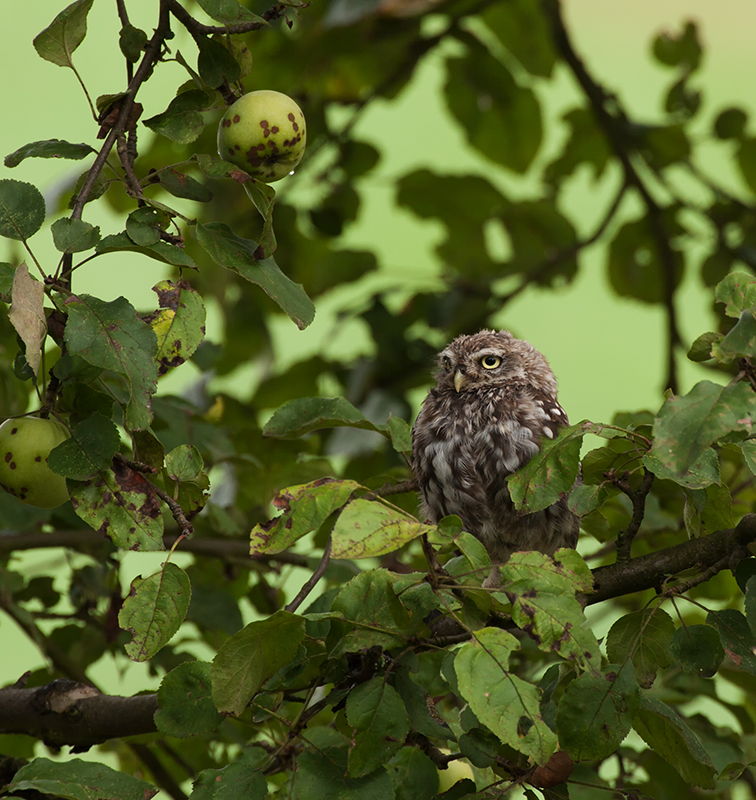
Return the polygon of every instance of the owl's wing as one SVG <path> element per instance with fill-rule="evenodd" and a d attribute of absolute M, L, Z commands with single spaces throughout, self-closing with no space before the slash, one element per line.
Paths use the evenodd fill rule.
<path fill-rule="evenodd" d="M 566 413 L 557 400 L 555 396 L 535 389 L 533 392 L 533 398 L 535 405 L 538 410 L 538 422 L 541 429 L 537 432 L 549 439 L 555 438 L 561 428 L 569 426 L 569 421 Z"/>

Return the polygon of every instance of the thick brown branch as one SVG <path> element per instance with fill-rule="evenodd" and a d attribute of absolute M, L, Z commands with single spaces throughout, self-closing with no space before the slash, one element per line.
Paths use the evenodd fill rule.
<path fill-rule="evenodd" d="M 747 555 L 746 546 L 756 540 L 756 514 L 745 515 L 736 528 L 720 531 L 653 553 L 593 570 L 595 592 L 586 598 L 589 605 L 612 598 L 652 588 L 662 590 L 663 584 L 671 577 L 694 567 L 707 572 L 708 577 L 713 577 L 712 569 L 716 566 L 719 570 L 732 565 Z"/>
<path fill-rule="evenodd" d="M 57 680 L 46 686 L 33 689 L 8 688 L 0 690 L 0 734 L 28 734 L 52 746 L 70 745 L 81 751 L 110 739 L 155 732 L 156 728 L 153 719 L 157 706 L 157 696 L 153 694 L 125 697 L 99 694 L 86 685 L 66 680 Z"/>

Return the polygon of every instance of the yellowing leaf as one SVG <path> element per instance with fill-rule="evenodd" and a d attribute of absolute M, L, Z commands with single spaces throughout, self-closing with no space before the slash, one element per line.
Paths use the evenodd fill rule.
<path fill-rule="evenodd" d="M 35 376 L 38 374 L 42 350 L 42 343 L 46 335 L 47 327 L 43 304 L 44 300 L 44 285 L 30 276 L 24 261 L 15 272 L 12 293 L 12 301 L 8 317 L 26 346 L 26 359 Z"/>

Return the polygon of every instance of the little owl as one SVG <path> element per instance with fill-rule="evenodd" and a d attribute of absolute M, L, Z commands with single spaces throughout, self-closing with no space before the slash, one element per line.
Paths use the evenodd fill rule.
<path fill-rule="evenodd" d="M 553 440 L 560 428 L 569 425 L 566 414 L 557 401 L 557 382 L 544 356 L 526 341 L 518 340 L 509 332 L 484 330 L 476 334 L 460 336 L 438 355 L 437 385 L 431 389 L 414 424 L 412 448 L 413 468 L 421 493 L 422 511 L 432 524 L 449 514 L 459 515 L 464 529 L 482 541 L 495 565 L 505 562 L 516 550 L 537 550 L 550 555 L 559 547 L 576 547 L 579 527 L 578 519 L 567 507 L 566 497 L 540 512 L 519 516 L 509 495 L 506 478 L 537 454 L 543 436 Z M 494 568 L 485 585 L 498 585 L 498 570 Z"/>

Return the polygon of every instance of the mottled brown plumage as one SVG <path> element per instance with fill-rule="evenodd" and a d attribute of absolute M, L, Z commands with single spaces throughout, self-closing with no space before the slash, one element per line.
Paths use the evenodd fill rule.
<path fill-rule="evenodd" d="M 421 491 L 422 513 L 432 523 L 451 513 L 460 516 L 464 528 L 482 541 L 495 563 L 503 563 L 516 550 L 537 550 L 551 555 L 558 547 L 575 547 L 579 528 L 578 518 L 568 510 L 565 498 L 546 509 L 529 515 L 517 515 L 505 479 L 539 452 L 542 437 L 554 438 L 560 428 L 570 423 L 557 400 L 557 382 L 544 356 L 527 342 L 514 338 L 510 332 L 484 330 L 476 334 L 460 336 L 438 355 L 437 385 L 431 389 L 413 426 L 413 468 Z"/>

